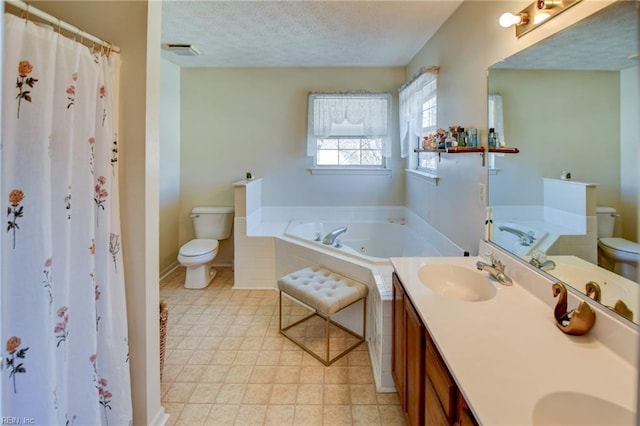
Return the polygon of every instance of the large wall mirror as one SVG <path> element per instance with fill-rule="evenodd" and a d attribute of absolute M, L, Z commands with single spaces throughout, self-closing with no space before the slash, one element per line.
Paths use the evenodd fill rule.
<path fill-rule="evenodd" d="M 491 241 L 615 311 L 623 321 L 640 322 L 640 286 L 638 282 L 638 241 L 639 129 L 638 6 L 635 1 L 618 1 L 556 34 L 490 67 L 488 75 L 490 121 L 503 132 L 500 137 L 508 147 L 518 147 L 519 154 L 489 154 L 489 202 L 492 221 L 489 237 Z"/>

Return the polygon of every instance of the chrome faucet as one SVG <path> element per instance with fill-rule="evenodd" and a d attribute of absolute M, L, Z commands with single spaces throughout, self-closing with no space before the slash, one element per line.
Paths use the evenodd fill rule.
<path fill-rule="evenodd" d="M 341 234 L 347 231 L 347 227 L 341 227 L 334 230 L 333 230 L 326 235 L 322 241 L 323 244 L 328 245 L 332 245 L 334 244 L 337 237 Z"/>
<path fill-rule="evenodd" d="M 520 240 L 521 245 L 525 246 L 529 246 L 531 244 L 535 241 L 535 237 L 532 231 L 527 233 L 523 231 L 507 226 L 502 225 L 497 228 L 501 231 L 508 232 L 512 234 L 517 236 Z"/>
<path fill-rule="evenodd" d="M 537 268 L 545 271 L 552 270 L 557 266 L 554 261 L 546 259 L 546 255 L 540 251 L 536 251 L 532 256 L 531 260 L 528 262 L 532 265 Z"/>
<path fill-rule="evenodd" d="M 511 279 L 505 273 L 505 267 L 500 260 L 498 260 L 490 251 L 487 255 L 489 257 L 490 263 L 479 261 L 476 264 L 477 269 L 482 271 L 486 271 L 494 278 L 499 282 L 504 285 L 512 285 L 513 283 Z"/>

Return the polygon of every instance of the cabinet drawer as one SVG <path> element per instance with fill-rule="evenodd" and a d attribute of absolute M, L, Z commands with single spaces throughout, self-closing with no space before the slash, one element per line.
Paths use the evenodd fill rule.
<path fill-rule="evenodd" d="M 446 366 L 433 342 L 427 334 L 426 367 L 426 372 L 432 384 L 436 394 L 441 404 L 445 414 L 451 424 L 455 420 L 457 388 Z"/>

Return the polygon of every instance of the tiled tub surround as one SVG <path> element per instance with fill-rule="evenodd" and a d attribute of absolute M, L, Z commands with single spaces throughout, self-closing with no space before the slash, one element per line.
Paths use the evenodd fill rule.
<path fill-rule="evenodd" d="M 472 303 L 446 298 L 431 291 L 419 281 L 417 272 L 424 264 L 446 262 L 461 265 L 473 269 L 476 258 L 445 259 L 441 258 L 394 258 L 392 262 L 412 302 L 434 341 L 477 420 L 487 425 L 573 424 L 622 424 L 609 417 L 610 423 L 601 418 L 584 420 L 584 412 L 592 412 L 594 403 L 605 401 L 599 406 L 618 407 L 624 414 L 625 424 L 635 424 L 630 418 L 636 410 L 637 378 L 638 328 L 616 320 L 607 309 L 595 306 L 597 320 L 592 330 L 586 336 L 568 336 L 557 329 L 553 316 L 553 309 L 557 300 L 552 296 L 551 281 L 527 267 L 524 263 L 481 241 L 480 253 L 492 250 L 506 265 L 506 273 L 515 281 L 512 286 L 497 285 L 497 295 L 492 299 L 482 302 Z M 569 293 L 568 308 L 577 307 L 576 295 Z M 567 404 L 546 404 L 565 397 Z M 553 421 L 554 415 L 566 419 Z M 602 415 L 602 410 L 592 415 Z"/>
<path fill-rule="evenodd" d="M 322 266 L 363 283 L 369 286 L 367 329 L 367 341 L 376 385 L 379 392 L 395 392 L 395 387 L 391 375 L 391 307 L 392 295 L 391 274 L 393 269 L 387 260 L 344 253 L 311 240 L 305 241 L 297 236 L 286 236 L 287 228 L 293 223 L 305 223 L 322 222 L 334 224 L 378 221 L 387 223 L 391 221 L 407 230 L 413 239 L 424 242 L 430 256 L 461 256 L 463 251 L 405 207 L 261 207 L 261 179 L 235 183 L 235 211 L 234 236 L 235 256 L 234 263 L 235 283 L 234 288 L 259 289 L 276 289 L 278 277 L 312 265 Z M 347 309 L 335 319 L 355 329 L 361 329 L 361 317 L 357 309 Z"/>
<path fill-rule="evenodd" d="M 168 426 L 223 425 L 299 425 L 303 426 L 346 424 L 387 425 L 405 425 L 396 393 L 377 393 L 366 345 L 362 345 L 330 367 L 326 367 L 279 333 L 277 292 L 270 290 L 233 290 L 234 281 L 232 268 L 219 268 L 219 274 L 205 290 L 189 290 L 183 288 L 184 268 L 180 267 L 160 282 L 160 297 L 169 304 L 165 364 L 162 383 L 162 405 L 170 415 Z"/>

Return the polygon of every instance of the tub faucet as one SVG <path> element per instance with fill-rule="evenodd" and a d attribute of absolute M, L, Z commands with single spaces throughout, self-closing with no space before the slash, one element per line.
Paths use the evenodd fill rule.
<path fill-rule="evenodd" d="M 505 267 L 500 260 L 499 260 L 490 252 L 486 254 L 489 257 L 490 263 L 486 263 L 482 261 L 478 261 L 476 264 L 477 269 L 482 271 L 486 271 L 494 278 L 499 282 L 504 285 L 512 285 L 513 283 L 510 277 L 505 274 Z"/>
<path fill-rule="evenodd" d="M 347 227 L 341 227 L 334 230 L 333 230 L 326 235 L 322 241 L 323 244 L 328 245 L 332 245 L 334 244 L 337 237 L 341 234 L 347 231 Z"/>
<path fill-rule="evenodd" d="M 523 231 L 507 226 L 502 225 L 497 228 L 501 231 L 508 232 L 518 237 L 522 246 L 528 246 L 534 242 L 535 238 L 533 232 L 526 233 Z"/>
<path fill-rule="evenodd" d="M 555 262 L 551 260 L 547 260 L 545 254 L 540 251 L 536 251 L 532 256 L 529 263 L 535 267 L 544 271 L 553 270 L 556 266 Z"/>

